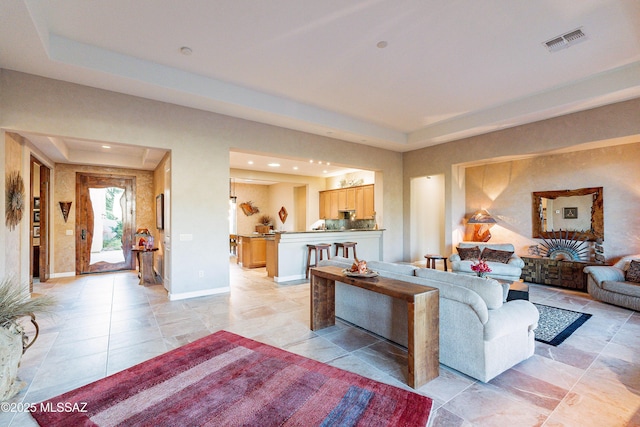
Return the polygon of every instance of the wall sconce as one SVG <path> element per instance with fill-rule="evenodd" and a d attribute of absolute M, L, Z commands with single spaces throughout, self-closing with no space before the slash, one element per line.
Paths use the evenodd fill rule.
<path fill-rule="evenodd" d="M 475 212 L 472 217 L 468 220 L 468 224 L 474 224 L 474 231 L 472 241 L 479 242 L 487 242 L 491 239 L 490 229 L 496 221 L 486 210 L 482 209 Z"/>
<path fill-rule="evenodd" d="M 68 219 L 69 214 L 72 203 L 71 201 L 64 201 L 66 202 L 61 201 L 59 203 L 63 216 L 64 222 L 66 223 Z"/>

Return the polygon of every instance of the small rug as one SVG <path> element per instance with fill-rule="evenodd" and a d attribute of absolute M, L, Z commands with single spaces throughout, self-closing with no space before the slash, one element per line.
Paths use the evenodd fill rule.
<path fill-rule="evenodd" d="M 292 426 L 337 425 L 426 426 L 433 402 L 428 397 L 362 377 L 298 355 L 224 331 L 220 331 L 103 379 L 32 406 L 32 415 L 41 426 L 208 426 Z"/>
<path fill-rule="evenodd" d="M 538 323 L 538 327 L 535 331 L 535 340 L 555 346 L 560 344 L 591 317 L 591 314 L 582 313 L 560 308 L 543 305 L 534 303 L 540 314 L 540 318 Z"/>

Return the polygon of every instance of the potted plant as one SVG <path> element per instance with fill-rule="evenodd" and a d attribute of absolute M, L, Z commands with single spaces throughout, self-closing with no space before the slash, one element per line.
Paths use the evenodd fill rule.
<path fill-rule="evenodd" d="M 26 298 L 18 282 L 12 279 L 5 279 L 0 282 L 0 401 L 8 400 L 18 393 L 23 386 L 17 379 L 18 369 L 22 355 L 35 341 L 40 331 L 35 319 L 35 314 L 49 312 L 55 304 L 54 298 L 47 296 L 32 298 Z M 24 317 L 29 317 L 36 329 L 36 335 L 29 341 L 20 322 Z"/>
<path fill-rule="evenodd" d="M 269 233 L 270 230 L 272 226 L 273 222 L 272 218 L 268 215 L 262 215 L 259 219 L 260 225 L 256 225 L 256 231 L 260 233 Z"/>

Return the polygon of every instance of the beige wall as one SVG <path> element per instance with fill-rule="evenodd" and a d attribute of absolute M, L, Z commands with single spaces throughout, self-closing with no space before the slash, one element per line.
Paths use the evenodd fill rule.
<path fill-rule="evenodd" d="M 27 175 L 25 180 L 25 171 L 22 171 L 23 155 L 21 136 L 9 133 L 5 133 L 4 155 L 5 159 L 4 166 L 4 172 L 2 188 L 6 188 L 6 180 L 9 174 L 16 171 L 20 173 L 25 186 L 23 216 L 19 224 L 12 230 L 7 227 L 5 221 L 4 240 L 4 249 L 6 254 L 5 263 L 1 278 L 11 276 L 19 280 L 24 283 L 24 278 L 20 280 L 23 267 L 21 252 L 16 250 L 18 248 L 28 251 L 29 249 L 28 244 L 24 245 L 22 237 L 25 232 L 28 233 L 30 225 L 30 201 L 29 178 L 29 172 L 26 171 Z M 2 212 L 6 213 L 6 204 Z"/>
<path fill-rule="evenodd" d="M 202 111 L 2 69 L 0 73 L 0 129 L 33 132 L 42 134 L 159 148 L 171 150 L 171 297 L 187 297 L 227 291 L 229 284 L 228 246 L 228 227 L 219 225 L 228 223 L 229 151 L 233 149 L 284 156 L 321 159 L 358 168 L 376 171 L 376 192 L 382 191 L 383 210 L 377 217 L 384 220 L 384 258 L 390 261 L 401 260 L 402 253 L 402 154 L 389 151 Z M 317 202 L 315 207 L 311 206 L 307 215 L 318 214 Z M 377 186 L 384 181 L 384 187 Z"/>
<path fill-rule="evenodd" d="M 265 185 L 241 184 L 235 184 L 235 192 L 237 199 L 237 234 L 244 235 L 251 234 L 256 231 L 255 226 L 260 224 L 259 219 L 264 215 L 268 215 L 275 219 L 275 217 L 269 210 L 269 186 Z M 244 202 L 252 202 L 253 206 L 259 209 L 259 213 L 246 216 L 240 206 Z"/>
<path fill-rule="evenodd" d="M 605 237 L 604 241 L 605 255 L 608 259 L 616 259 L 622 256 L 640 252 L 640 245 L 637 237 L 640 233 L 640 189 L 637 185 L 640 180 L 640 143 L 595 149 L 471 167 L 466 169 L 466 198 L 467 214 L 471 214 L 475 209 L 486 208 L 499 222 L 492 229 L 493 241 L 514 243 L 519 253 L 526 254 L 528 245 L 538 244 L 540 240 L 532 238 L 532 192 L 573 189 L 588 187 L 603 187 L 604 203 Z M 580 215 L 590 215 L 586 208 L 581 210 Z"/>
<path fill-rule="evenodd" d="M 136 209 L 134 215 L 134 230 L 138 228 L 148 228 L 151 232 L 155 231 L 155 197 L 153 181 L 153 172 L 149 171 L 64 164 L 56 164 L 53 173 L 54 190 L 53 195 L 53 207 L 51 215 L 53 222 L 51 236 L 54 243 L 53 250 L 55 254 L 55 259 L 51 274 L 66 274 L 75 273 L 76 268 L 75 237 L 76 211 L 77 205 L 76 196 L 76 172 L 83 172 L 97 174 L 121 175 L 134 176 L 136 180 Z M 72 208 L 65 224 L 62 213 L 58 205 L 58 201 L 73 201 Z M 67 230 L 71 230 L 73 235 L 66 235 Z"/>
<path fill-rule="evenodd" d="M 509 159 L 547 153 L 553 150 L 578 148 L 584 144 L 612 140 L 609 145 L 620 142 L 614 139 L 623 138 L 624 142 L 640 142 L 640 98 L 628 101 L 512 128 L 415 151 L 404 154 L 404 193 L 405 237 L 409 231 L 410 196 L 408 192 L 410 178 L 441 173 L 445 174 L 445 205 L 447 252 L 464 236 L 463 218 L 478 207 L 467 205 L 465 201 L 465 170 L 468 166 L 494 162 L 519 167 L 525 163 L 509 164 Z M 502 174 L 509 174 L 514 179 L 534 183 L 536 190 L 551 190 L 550 184 L 560 188 L 577 188 L 603 185 L 603 175 L 611 175 L 606 181 L 618 190 L 618 194 L 605 190 L 605 237 L 607 256 L 614 257 L 622 254 L 640 252 L 640 240 L 629 236 L 640 235 L 640 227 L 634 222 L 623 221 L 624 225 L 612 221 L 612 211 L 621 211 L 620 218 L 631 218 L 634 214 L 628 200 L 636 200 L 638 194 L 628 182 L 632 182 L 618 164 L 637 164 L 640 160 L 636 150 L 626 153 L 632 157 L 610 155 L 606 161 L 600 164 L 597 151 L 586 152 L 575 158 L 557 154 L 558 161 L 551 174 L 540 164 L 535 173 L 531 169 L 525 173 L 515 168 L 509 171 L 501 171 L 498 177 L 484 175 L 485 179 L 502 181 Z M 523 203 L 530 209 L 530 192 L 534 185 L 524 187 L 511 183 L 507 187 L 513 197 L 502 196 L 500 207 L 494 205 L 493 210 L 506 209 L 504 216 L 509 218 L 508 226 L 515 229 L 524 236 L 529 236 L 530 213 L 520 215 L 517 205 Z M 585 165 L 580 161 L 589 155 L 588 165 L 596 168 L 598 175 L 593 176 L 593 170 L 585 173 Z M 408 254 L 408 239 L 405 239 L 405 250 Z M 495 187 L 505 186 L 504 182 L 498 182 Z M 502 238 L 493 233 L 497 242 Z M 521 241 L 520 249 L 526 244 Z M 617 150 L 626 150 L 620 146 Z"/>

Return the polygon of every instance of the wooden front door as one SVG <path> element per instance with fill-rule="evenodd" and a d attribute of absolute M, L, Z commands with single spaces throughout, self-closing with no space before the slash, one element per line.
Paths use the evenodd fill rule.
<path fill-rule="evenodd" d="M 135 269 L 134 260 L 131 250 L 133 239 L 133 231 L 135 204 L 135 177 L 131 176 L 88 174 L 79 172 L 76 177 L 76 274 L 81 274 Z"/>

